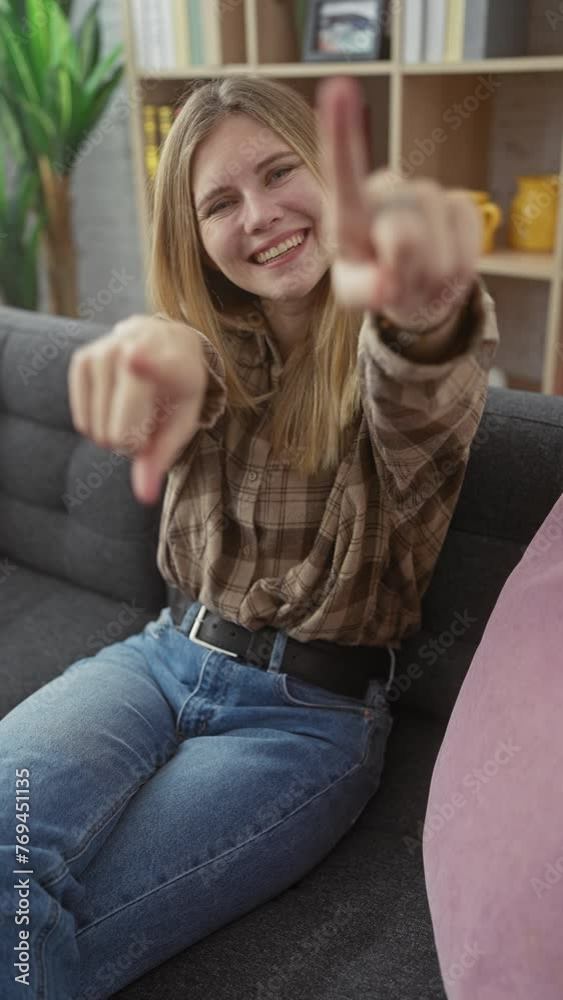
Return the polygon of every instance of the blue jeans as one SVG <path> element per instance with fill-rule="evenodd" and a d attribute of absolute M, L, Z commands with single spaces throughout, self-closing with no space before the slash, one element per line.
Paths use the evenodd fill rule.
<path fill-rule="evenodd" d="M 393 722 L 383 680 L 372 679 L 365 700 L 333 693 L 279 671 L 287 634 L 277 634 L 267 671 L 190 641 L 189 631 L 201 604 L 195 601 L 176 627 L 167 607 L 139 633 L 77 661 L 14 708 L 0 722 L 0 996 L 5 1000 L 25 996 L 39 1000 L 99 1000 L 110 996 L 158 964 L 283 892 L 321 862 L 353 825 L 379 787 L 387 740 Z"/>

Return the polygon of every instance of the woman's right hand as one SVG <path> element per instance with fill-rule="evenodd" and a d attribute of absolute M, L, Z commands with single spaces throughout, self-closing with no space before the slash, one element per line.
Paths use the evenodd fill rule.
<path fill-rule="evenodd" d="M 71 358 L 68 374 L 69 399 L 73 423 L 76 429 L 102 447 L 125 453 L 133 458 L 132 481 L 134 493 L 141 502 L 150 504 L 158 500 L 165 475 L 179 452 L 187 445 L 196 432 L 208 382 L 208 371 L 201 337 L 195 329 L 181 322 L 173 322 L 144 315 L 133 315 L 115 325 L 111 332 L 75 350 Z"/>

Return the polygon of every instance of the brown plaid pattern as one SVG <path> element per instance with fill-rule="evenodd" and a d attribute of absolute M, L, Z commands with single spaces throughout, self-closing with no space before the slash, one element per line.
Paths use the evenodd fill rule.
<path fill-rule="evenodd" d="M 227 410 L 222 358 L 204 336 L 210 378 L 199 430 L 170 470 L 163 506 L 156 563 L 167 581 L 225 618 L 255 630 L 269 624 L 303 642 L 320 639 L 351 645 L 390 645 L 395 648 L 420 627 L 421 600 L 429 584 L 461 490 L 473 438 L 482 417 L 488 389 L 488 373 L 500 342 L 493 301 L 480 278 L 475 285 L 465 330 L 459 332 L 468 341 L 464 354 L 442 364 L 412 363 L 385 344 L 372 313 L 366 312 L 358 340 L 358 367 L 363 409 L 348 435 L 346 454 L 337 470 L 308 477 L 296 473 L 285 458 L 274 462 L 268 441 L 261 434 L 266 415 L 257 417 L 249 433 Z M 255 393 L 267 391 L 279 378 L 284 364 L 274 338 L 262 333 L 240 331 L 230 340 L 240 376 Z"/>

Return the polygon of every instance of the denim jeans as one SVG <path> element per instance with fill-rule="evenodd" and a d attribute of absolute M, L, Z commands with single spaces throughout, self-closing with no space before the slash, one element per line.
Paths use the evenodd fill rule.
<path fill-rule="evenodd" d="M 320 863 L 351 828 L 379 787 L 387 739 L 393 723 L 384 680 L 372 679 L 365 699 L 339 695 L 279 671 L 287 636 L 279 631 L 266 670 L 192 642 L 188 634 L 201 604 L 195 600 L 176 626 L 167 607 L 141 632 L 79 660 L 15 707 L 0 723 L 0 996 L 5 1000 L 25 996 L 40 1000 L 100 1000 L 108 997 L 155 966 L 281 893 Z"/>

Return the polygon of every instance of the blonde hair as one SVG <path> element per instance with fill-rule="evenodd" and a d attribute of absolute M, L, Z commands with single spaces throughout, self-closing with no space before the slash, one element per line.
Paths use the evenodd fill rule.
<path fill-rule="evenodd" d="M 315 474 L 336 468 L 345 454 L 345 432 L 360 411 L 361 404 L 357 371 L 357 345 L 363 312 L 342 307 L 336 300 L 331 287 L 329 267 L 318 283 L 305 338 L 291 350 L 276 390 L 254 397 L 238 377 L 235 360 L 229 349 L 229 331 L 251 329 L 259 334 L 268 328 L 267 317 L 257 296 L 236 286 L 226 276 L 206 263 L 199 231 L 191 181 L 193 156 L 199 144 L 231 113 L 245 114 L 286 142 L 300 157 L 326 192 L 326 181 L 322 173 L 317 125 L 313 108 L 294 88 L 270 79 L 244 75 L 213 79 L 195 87 L 179 112 L 161 150 L 153 188 L 151 248 L 147 289 L 157 310 L 204 333 L 222 357 L 226 370 L 227 409 L 243 418 L 259 413 L 265 404 L 271 403 L 268 424 L 273 456 L 290 455 L 294 467 L 303 474 Z"/>

